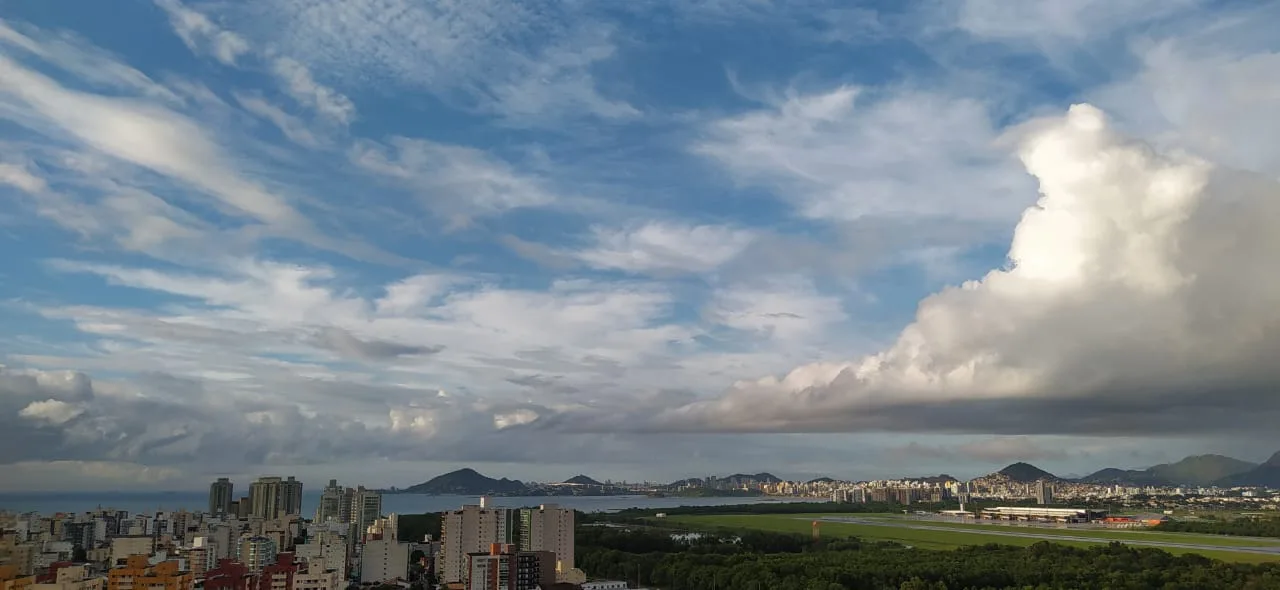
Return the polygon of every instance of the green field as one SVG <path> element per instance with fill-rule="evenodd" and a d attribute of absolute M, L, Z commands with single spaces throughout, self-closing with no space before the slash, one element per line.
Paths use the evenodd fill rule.
<path fill-rule="evenodd" d="M 1138 529 L 1094 530 L 1020 526 L 1009 524 L 981 524 L 940 520 L 913 521 L 902 514 L 866 515 L 865 520 L 908 521 L 924 525 L 967 530 L 989 530 L 1095 538 L 1122 541 L 1128 540 L 1154 542 L 1192 543 L 1225 547 L 1247 547 L 1280 546 L 1280 539 L 1245 538 L 1222 535 L 1150 531 Z M 824 515 L 800 515 L 805 518 L 819 517 Z"/>
<path fill-rule="evenodd" d="M 887 525 L 823 522 L 820 526 L 822 535 L 829 537 L 855 536 L 870 541 L 891 541 L 920 548 L 946 550 L 963 546 L 993 543 L 1018 546 L 1029 546 L 1044 539 L 983 534 L 989 530 L 1010 531 L 1012 527 L 993 525 L 971 525 L 960 523 L 920 522 L 925 525 L 943 524 L 956 530 L 919 530 Z M 1268 543 L 1204 535 L 1185 535 L 1177 533 L 1149 533 L 1134 531 L 1075 531 L 1030 527 L 1013 531 L 1049 535 L 1065 535 L 1121 541 L 1132 540 L 1190 543 L 1220 547 L 1224 550 L 1198 550 L 1183 548 L 1168 548 L 1164 550 L 1175 554 L 1194 553 L 1221 560 L 1237 562 L 1268 562 L 1280 560 L 1280 555 L 1275 556 L 1231 551 L 1231 547 L 1266 545 Z M 729 515 L 695 516 L 673 515 L 664 519 L 667 525 L 675 523 L 694 529 L 748 529 L 807 534 L 811 532 L 811 520 L 818 518 L 848 516 L 860 518 L 879 517 L 888 520 L 902 517 L 898 515 L 835 514 L 807 515 L 786 514 L 782 515 Z M 1066 540 L 1059 543 L 1080 547 L 1098 546 L 1096 543 Z"/>

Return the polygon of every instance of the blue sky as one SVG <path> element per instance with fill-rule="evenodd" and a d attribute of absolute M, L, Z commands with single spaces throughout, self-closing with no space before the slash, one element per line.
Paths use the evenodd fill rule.
<path fill-rule="evenodd" d="M 601 2 L 259 0 L 251 2 L 11 2 L 0 30 L 0 310 L 1 459 L 13 488 L 184 486 L 211 476 L 276 472 L 405 485 L 457 466 L 540 481 L 586 472 L 596 477 L 662 479 L 747 469 L 797 476 L 976 475 L 1024 458 L 1063 473 L 1147 465 L 1203 451 L 1261 460 L 1280 446 L 1264 437 L 1275 375 L 1261 360 L 1275 337 L 1251 331 L 1276 319 L 1278 293 L 1264 280 L 1280 151 L 1280 72 L 1274 7 L 1206 0 L 882 2 L 736 0 Z"/>

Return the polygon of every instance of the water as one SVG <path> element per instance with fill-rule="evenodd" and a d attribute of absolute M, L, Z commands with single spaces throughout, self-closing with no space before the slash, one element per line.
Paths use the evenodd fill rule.
<path fill-rule="evenodd" d="M 183 510 L 204 512 L 208 506 L 208 494 L 203 492 L 46 492 L 42 493 L 0 493 L 0 509 L 12 512 L 37 512 L 42 514 L 86 512 L 100 508 L 126 511 L 133 514 Z M 824 500 L 810 498 L 700 497 L 593 496 L 539 496 L 535 497 L 488 497 L 487 505 L 501 507 L 519 507 L 553 504 L 586 512 L 604 512 L 630 508 L 671 508 L 679 506 L 710 506 L 752 504 L 764 502 L 819 502 Z M 415 514 L 457 509 L 465 504 L 479 504 L 479 496 L 388 494 L 383 496 L 383 513 Z M 320 493 L 313 491 L 303 494 L 302 516 L 309 518 L 314 513 Z"/>

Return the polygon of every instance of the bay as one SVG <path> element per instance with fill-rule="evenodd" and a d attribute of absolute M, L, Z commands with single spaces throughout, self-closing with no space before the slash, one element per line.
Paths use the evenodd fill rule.
<path fill-rule="evenodd" d="M 0 510 L 23 513 L 34 512 L 44 514 L 89 512 L 100 508 L 126 511 L 132 514 L 149 514 L 158 511 L 205 511 L 209 505 L 207 492 L 76 492 L 0 493 Z M 765 502 L 821 502 L 825 499 L 784 497 L 652 497 L 636 495 L 632 496 L 535 496 L 489 497 L 486 502 L 490 506 L 513 508 L 552 504 L 587 512 L 607 512 L 630 508 L 671 508 L 679 506 L 713 506 L 755 504 Z M 467 504 L 480 504 L 480 496 L 401 494 L 385 494 L 383 498 L 383 513 L 412 514 L 453 510 Z M 310 491 L 303 494 L 302 516 L 311 518 L 319 499 L 319 491 Z"/>

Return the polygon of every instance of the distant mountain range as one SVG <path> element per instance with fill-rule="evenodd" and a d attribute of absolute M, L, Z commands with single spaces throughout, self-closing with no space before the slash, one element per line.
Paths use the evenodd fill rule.
<path fill-rule="evenodd" d="M 1227 486 L 1255 486 L 1280 487 L 1280 453 L 1279 451 L 1262 464 L 1254 466 L 1250 469 L 1231 474 L 1218 480 L 1218 485 Z"/>
<path fill-rule="evenodd" d="M 1187 457 L 1175 463 L 1159 464 L 1143 470 L 1128 470 L 1113 468 L 1104 469 L 1077 480 L 1083 483 L 1112 484 L 1139 486 L 1174 486 L 1179 485 L 1198 486 L 1221 485 L 1268 485 L 1264 483 L 1253 484 L 1247 483 L 1233 484 L 1227 483 L 1234 478 L 1244 481 L 1256 480 L 1257 476 L 1249 475 L 1260 465 L 1220 455 L 1208 454 Z"/>
<path fill-rule="evenodd" d="M 437 495 L 522 495 L 528 493 L 529 487 L 517 480 L 489 478 L 469 468 L 465 468 L 438 476 L 430 480 L 401 490 L 402 493 Z"/>
<path fill-rule="evenodd" d="M 568 484 L 602 487 L 605 485 L 585 475 L 579 474 L 562 482 Z"/>
<path fill-rule="evenodd" d="M 1002 476 L 1013 482 L 1027 483 L 1041 481 L 1059 481 L 1062 479 L 1033 465 L 1023 462 L 1016 462 L 998 471 L 994 476 Z"/>
<path fill-rule="evenodd" d="M 502 496 L 574 495 L 613 495 L 636 493 L 619 486 L 607 485 L 585 475 L 580 474 L 559 483 L 543 484 L 527 484 L 518 480 L 490 478 L 470 468 L 463 468 L 403 489 L 395 489 L 394 493 L 437 495 Z M 739 487 L 754 483 L 780 483 L 781 479 L 769 473 L 737 474 L 715 478 L 715 483 Z M 666 488 L 709 488 L 708 481 L 700 478 L 691 478 L 670 483 Z"/>

